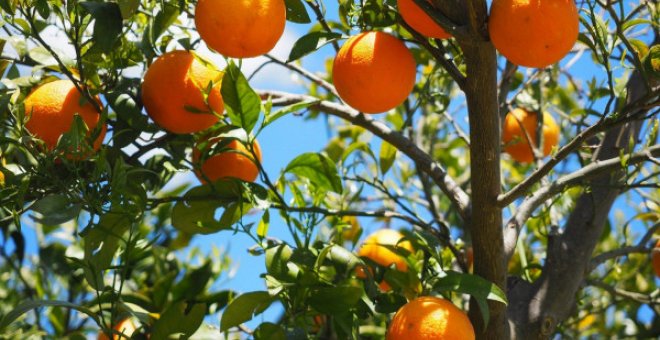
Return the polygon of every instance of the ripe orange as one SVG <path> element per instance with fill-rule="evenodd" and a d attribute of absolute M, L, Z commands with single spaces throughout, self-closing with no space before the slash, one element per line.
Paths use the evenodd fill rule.
<path fill-rule="evenodd" d="M 251 154 L 241 142 L 233 140 L 226 145 L 220 153 L 211 156 L 205 160 L 203 164 L 199 165 L 203 151 L 209 150 L 212 146 L 220 142 L 222 138 L 213 138 L 204 146 L 197 144 L 193 149 L 193 164 L 196 169 L 196 174 L 199 180 L 203 183 L 207 183 L 204 176 L 213 182 L 223 178 L 237 178 L 247 182 L 254 182 L 259 174 L 259 170 L 252 158 Z M 261 151 L 258 142 L 254 139 L 253 148 L 255 153 L 260 163 L 261 161 Z M 205 150 L 201 150 L 202 146 Z"/>
<path fill-rule="evenodd" d="M 3 174 L 1 167 L 0 170 L 0 188 L 3 187 L 4 187 L 5 183 L 5 177 L 4 172 Z"/>
<path fill-rule="evenodd" d="M 342 47 L 334 60 L 333 73 L 333 80 L 337 91 L 342 99 L 349 105 L 356 109 L 365 113 L 378 113 L 387 111 L 401 104 L 408 96 L 412 90 L 415 83 L 416 73 L 416 66 L 414 58 L 402 41 L 386 33 L 373 31 L 361 33 L 348 39 Z"/>
<path fill-rule="evenodd" d="M 542 68 L 557 62 L 563 58 L 571 49 L 577 40 L 579 28 L 579 16 L 574 0 L 493 0 L 488 24 L 491 40 L 498 51 L 513 63 L 523 66 Z"/>
<path fill-rule="evenodd" d="M 386 339 L 390 340 L 413 339 L 417 340 L 436 339 L 459 340 L 470 340 L 475 339 L 475 333 L 472 324 L 465 313 L 447 300 L 435 297 L 427 296 L 420 297 L 407 303 L 397 311 L 388 329 Z"/>
<path fill-rule="evenodd" d="M 78 114 L 87 126 L 89 136 L 99 123 L 101 117 L 92 104 L 85 101 L 84 97 L 76 88 L 73 82 L 69 80 L 59 80 L 47 83 L 38 87 L 26 97 L 24 102 L 25 108 L 25 114 L 28 120 L 25 126 L 30 133 L 43 141 L 49 150 L 53 150 L 56 146 L 59 139 L 63 134 L 69 131 L 74 120 L 74 115 Z M 106 133 L 106 128 L 104 124 L 100 133 L 92 146 L 95 151 L 99 149 Z"/>
<path fill-rule="evenodd" d="M 659 239 L 652 251 L 652 265 L 654 270 L 656 274 L 656 276 L 660 277 L 660 241 Z"/>
<path fill-rule="evenodd" d="M 142 98 L 146 111 L 156 124 L 171 132 L 181 134 L 192 133 L 207 129 L 218 121 L 216 114 L 222 114 L 224 107 L 220 91 L 221 82 L 223 73 L 210 63 L 202 59 L 190 51 L 174 51 L 162 55 L 147 69 L 142 86 Z M 211 91 L 205 96 L 211 83 L 213 84 Z"/>
<path fill-rule="evenodd" d="M 255 57 L 269 52 L 276 44 L 284 32 L 286 17 L 286 8 L 283 0 L 199 0 L 195 10 L 195 24 L 200 36 L 206 43 L 208 47 L 227 57 L 238 58 L 244 58 Z"/>
<path fill-rule="evenodd" d="M 425 36 L 433 38 L 443 39 L 447 39 L 452 36 L 448 33 L 439 25 L 422 9 L 412 0 L 397 0 L 397 4 L 399 12 L 404 21 L 416 31 Z"/>
<path fill-rule="evenodd" d="M 505 145 L 505 151 L 515 160 L 522 163 L 528 163 L 533 162 L 534 158 L 532 149 L 528 142 L 527 134 L 534 145 L 537 146 L 537 137 L 536 133 L 538 121 L 537 120 L 537 113 L 533 112 L 531 113 L 519 108 L 508 113 L 505 119 L 503 130 L 503 141 Z M 558 145 L 559 137 L 559 127 L 552 116 L 547 113 L 543 113 L 543 156 L 549 155 L 553 147 Z"/>
<path fill-rule="evenodd" d="M 134 321 L 130 318 L 126 318 L 121 321 L 114 326 L 113 329 L 115 331 L 124 334 L 120 335 L 113 332 L 112 340 L 120 340 L 129 339 L 138 328 Z M 109 340 L 108 336 L 103 332 L 99 332 L 98 335 L 97 340 Z"/>

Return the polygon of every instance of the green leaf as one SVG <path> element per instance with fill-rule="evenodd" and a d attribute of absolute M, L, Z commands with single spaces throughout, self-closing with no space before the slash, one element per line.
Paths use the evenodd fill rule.
<path fill-rule="evenodd" d="M 37 221 L 39 223 L 47 225 L 58 225 L 71 220 L 77 217 L 81 210 L 81 205 L 77 203 L 72 203 L 65 195 L 54 194 L 45 197 L 34 203 L 31 208 L 34 211 L 42 215 L 41 217 L 31 216 L 33 220 Z"/>
<path fill-rule="evenodd" d="M 261 239 L 265 238 L 267 235 L 269 227 L 270 221 L 270 215 L 268 210 L 266 210 L 259 223 L 257 229 L 257 236 Z"/>
<path fill-rule="evenodd" d="M 315 51 L 329 43 L 341 38 L 342 34 L 322 31 L 315 31 L 307 34 L 296 41 L 293 46 L 289 55 L 287 62 L 291 62 L 299 59 L 306 55 Z"/>
<path fill-rule="evenodd" d="M 149 33 L 151 41 L 154 42 L 175 22 L 180 13 L 179 7 L 171 4 L 165 3 L 163 6 L 162 10 L 157 13 L 154 20 Z"/>
<path fill-rule="evenodd" d="M 621 32 L 624 32 L 630 28 L 642 24 L 646 25 L 647 24 L 652 24 L 651 20 L 640 18 L 635 18 L 637 19 L 632 19 L 627 21 L 622 24 L 621 28 Z"/>
<path fill-rule="evenodd" d="M 28 52 L 29 57 L 38 63 L 45 66 L 50 66 L 58 64 L 56 60 L 52 55 L 44 46 L 39 46 L 32 49 Z"/>
<path fill-rule="evenodd" d="M 320 153 L 306 153 L 297 157 L 288 164 L 284 172 L 294 174 L 301 177 L 306 178 L 315 186 L 322 189 L 338 193 L 342 193 L 342 185 L 337 168 L 330 158 Z"/>
<path fill-rule="evenodd" d="M 118 3 L 121 13 L 123 19 L 128 19 L 134 15 L 137 11 L 141 2 L 138 0 L 118 0 Z"/>
<path fill-rule="evenodd" d="M 15 12 L 16 2 L 12 0 L 0 0 L 0 8 L 2 8 L 5 12 L 9 14 L 13 14 Z"/>
<path fill-rule="evenodd" d="M 360 287 L 350 286 L 341 286 L 337 287 L 325 287 L 313 289 L 308 300 L 309 303 L 313 308 L 322 313 L 329 314 L 340 314 L 348 311 L 355 306 L 356 306 L 362 295 L 363 291 Z"/>
<path fill-rule="evenodd" d="M 209 282 L 213 276 L 212 263 L 208 260 L 204 265 L 189 272 L 187 274 L 181 281 L 172 288 L 171 293 L 174 300 L 197 300 L 198 295 L 204 293 Z"/>
<path fill-rule="evenodd" d="M 265 322 L 260 325 L 255 330 L 253 335 L 255 340 L 286 340 L 286 334 L 284 330 L 281 326 L 269 322 Z"/>
<path fill-rule="evenodd" d="M 345 248 L 335 244 L 332 244 L 322 250 L 317 259 L 316 268 L 320 268 L 320 267 L 326 259 L 330 261 L 337 269 L 341 273 L 348 273 L 353 271 L 358 264 L 363 263 L 357 255 Z"/>
<path fill-rule="evenodd" d="M 99 326 L 100 322 L 97 317 L 95 312 L 83 306 L 64 301 L 48 301 L 42 300 L 40 301 L 29 301 L 21 304 L 5 315 L 0 320 L 0 334 L 8 326 L 24 314 L 36 308 L 52 306 L 57 307 L 62 307 L 76 310 L 87 315 Z"/>
<path fill-rule="evenodd" d="M 507 304 L 506 294 L 498 287 L 494 283 L 475 275 L 468 274 L 451 271 L 447 271 L 446 276 L 441 278 L 434 286 L 434 290 L 441 292 L 447 291 L 468 294 L 472 296 L 477 302 L 482 313 L 485 325 L 489 323 L 489 310 L 487 300 L 491 300 Z"/>
<path fill-rule="evenodd" d="M 132 222 L 128 215 L 122 214 L 109 213 L 102 216 L 97 224 L 90 228 L 84 230 L 81 235 L 84 239 L 85 272 L 86 278 L 89 284 L 96 289 L 102 289 L 103 285 L 102 272 L 110 267 L 115 254 L 119 248 L 123 235 L 130 227 Z"/>
<path fill-rule="evenodd" d="M 393 313 L 400 309 L 401 307 L 407 303 L 406 298 L 400 294 L 390 292 L 390 293 L 380 295 L 376 302 L 375 306 L 375 310 L 379 313 L 386 314 Z"/>
<path fill-rule="evenodd" d="M 293 250 L 286 244 L 281 244 L 277 246 L 267 249 L 265 258 L 267 273 L 269 274 L 278 280 L 288 282 L 295 282 L 300 272 L 300 268 L 290 260 L 293 254 Z"/>
<path fill-rule="evenodd" d="M 182 201 L 176 203 L 172 212 L 172 225 L 179 230 L 191 234 L 209 234 L 228 229 L 241 218 L 243 214 L 247 213 L 251 206 L 248 202 L 242 199 L 242 193 L 243 189 L 239 182 L 228 180 L 226 181 L 219 181 L 211 185 L 205 185 L 196 187 L 187 192 L 183 197 Z M 216 212 L 223 211 L 218 219 Z"/>
<path fill-rule="evenodd" d="M 306 24 L 312 22 L 308 14 L 302 1 L 300 0 L 285 0 L 286 10 L 286 19 L 291 22 L 298 23 Z"/>
<path fill-rule="evenodd" d="M 256 315 L 261 313 L 275 301 L 275 297 L 270 296 L 268 292 L 262 291 L 257 291 L 253 292 L 249 292 L 241 295 L 231 302 L 222 315 L 221 322 L 221 333 L 233 327 L 238 326 L 243 323 L 252 319 Z"/>
<path fill-rule="evenodd" d="M 262 129 L 285 115 L 303 110 L 311 106 L 318 104 L 321 100 L 314 99 L 310 99 L 305 101 L 293 104 L 283 108 L 279 110 L 272 114 L 266 116 L 263 125 Z"/>
<path fill-rule="evenodd" d="M 644 67 L 644 71 L 648 74 L 650 78 L 656 79 L 660 79 L 660 45 L 655 45 L 650 48 L 648 53 L 643 61 Z"/>
<path fill-rule="evenodd" d="M 232 60 L 226 68 L 222 81 L 221 90 L 222 97 L 228 114 L 233 124 L 241 127 L 249 133 L 250 133 L 258 121 L 261 110 L 261 100 L 257 93 L 251 88 L 247 80 Z"/>
<path fill-rule="evenodd" d="M 379 161 L 381 172 L 384 176 L 395 162 L 397 152 L 397 148 L 393 146 L 389 143 L 385 141 L 382 141 L 380 151 L 380 163 Z"/>
<path fill-rule="evenodd" d="M 642 59 L 647 55 L 649 51 L 649 47 L 646 44 L 646 43 L 640 40 L 636 39 L 629 39 L 629 42 L 633 50 L 632 52 L 636 53 L 639 58 Z"/>
<path fill-rule="evenodd" d="M 92 37 L 94 41 L 104 52 L 108 52 L 112 51 L 115 44 L 122 32 L 122 15 L 120 7 L 117 3 L 109 2 L 96 2 L 86 1 L 79 4 L 88 11 L 95 20 L 94 28 Z"/>
<path fill-rule="evenodd" d="M 199 303 L 192 305 L 185 302 L 179 302 L 167 309 L 154 324 L 152 330 L 151 339 L 168 339 L 171 334 L 182 334 L 187 337 L 195 333 L 202 324 L 207 308 L 206 303 Z"/>

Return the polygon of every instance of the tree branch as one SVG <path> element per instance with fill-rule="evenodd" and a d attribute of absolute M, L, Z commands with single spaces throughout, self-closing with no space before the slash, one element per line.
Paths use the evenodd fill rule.
<path fill-rule="evenodd" d="M 465 91 L 464 90 L 466 79 L 465 77 L 453 62 L 445 57 L 443 52 L 438 49 L 430 44 L 427 38 L 416 31 L 403 20 L 399 20 L 399 23 L 403 26 L 412 34 L 416 41 L 418 43 L 424 47 L 447 72 L 457 84 L 461 90 Z"/>
<path fill-rule="evenodd" d="M 344 105 L 327 101 L 319 101 L 314 108 L 345 120 L 362 127 L 394 146 L 415 162 L 423 172 L 427 173 L 447 196 L 456 208 L 459 214 L 465 221 L 469 220 L 470 201 L 469 197 L 461 187 L 451 178 L 440 164 L 436 162 L 426 153 L 411 141 L 398 132 L 391 129 L 385 124 Z M 262 98 L 272 97 L 278 99 L 277 104 L 281 106 L 293 104 L 305 101 L 318 101 L 317 98 L 305 95 L 299 95 L 276 91 L 257 91 Z"/>
<path fill-rule="evenodd" d="M 655 225 L 648 229 L 644 236 L 640 240 L 635 246 L 630 246 L 624 247 L 603 253 L 593 257 L 590 263 L 589 267 L 587 271 L 590 272 L 594 270 L 597 266 L 606 261 L 615 258 L 628 255 L 634 253 L 649 253 L 652 248 L 646 247 L 647 243 L 651 240 L 656 230 L 660 229 L 660 223 L 656 223 Z"/>
<path fill-rule="evenodd" d="M 546 200 L 570 187 L 582 184 L 585 181 L 609 172 L 623 169 L 622 162 L 624 159 L 628 166 L 636 165 L 650 160 L 651 158 L 660 156 L 660 145 L 655 145 L 647 149 L 630 155 L 626 155 L 622 157 L 617 157 L 602 161 L 596 161 L 574 172 L 559 178 L 548 186 L 535 191 L 533 195 L 520 205 L 514 216 L 507 222 L 505 233 L 505 245 L 507 261 L 511 258 L 515 250 L 518 234 L 522 226 L 536 209 Z"/>
<path fill-rule="evenodd" d="M 640 111 L 636 114 L 627 114 L 632 111 L 647 107 L 643 105 L 645 100 L 651 96 L 645 96 L 638 101 L 628 106 L 621 113 L 618 118 L 605 118 L 590 126 L 581 132 L 568 143 L 559 149 L 555 155 L 551 156 L 551 158 L 528 177 L 506 193 L 498 196 L 498 205 L 505 207 L 524 194 L 549 173 L 553 170 L 556 165 L 567 157 L 581 146 L 592 137 L 599 133 L 628 122 L 640 119 L 644 119 L 644 112 Z M 658 105 L 658 102 L 654 102 L 649 105 Z"/>
<path fill-rule="evenodd" d="M 273 62 L 295 72 L 300 74 L 306 78 L 320 86 L 337 97 L 340 97 L 334 86 L 323 79 L 317 76 L 305 69 L 294 64 L 283 61 L 269 54 L 266 54 L 265 57 L 269 59 Z"/>
<path fill-rule="evenodd" d="M 659 299 L 654 299 L 652 296 L 635 292 L 632 292 L 613 287 L 601 281 L 595 280 L 586 280 L 585 283 L 592 286 L 597 287 L 606 291 L 614 297 L 621 297 L 629 300 L 633 300 L 638 302 L 644 304 L 656 305 L 660 303 Z"/>

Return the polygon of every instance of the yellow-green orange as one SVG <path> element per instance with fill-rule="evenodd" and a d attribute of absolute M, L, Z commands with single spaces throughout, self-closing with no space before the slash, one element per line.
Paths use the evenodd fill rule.
<path fill-rule="evenodd" d="M 333 65 L 333 81 L 336 89 L 342 99 L 350 106 L 364 113 L 378 113 L 390 110 L 401 104 L 409 95 L 415 83 L 416 73 L 416 66 L 414 58 L 402 41 L 387 33 L 371 31 L 356 35 L 347 40 L 336 55 Z"/>
<path fill-rule="evenodd" d="M 79 92 L 73 82 L 69 80 L 58 80 L 40 85 L 27 96 L 24 102 L 25 108 L 25 114 L 28 119 L 25 126 L 30 133 L 44 142 L 47 148 L 51 150 L 55 148 L 60 137 L 70 130 L 76 114 L 80 116 L 88 129 L 88 137 L 99 124 L 101 117 L 93 105 L 85 100 L 83 95 Z M 98 150 L 106 133 L 106 128 L 104 124 L 99 134 L 92 146 L 94 150 Z"/>
<path fill-rule="evenodd" d="M 475 333 L 472 325 L 466 314 L 447 300 L 435 297 L 426 296 L 420 297 L 407 303 L 397 311 L 389 326 L 386 338 L 388 340 L 402 340 L 406 339 L 425 340 L 435 340 L 439 339 L 448 340 L 471 340 L 475 339 Z"/>
<path fill-rule="evenodd" d="M 537 113 L 531 112 L 518 108 L 508 113 L 505 119 L 503 130 L 503 141 L 505 145 L 505 151 L 515 160 L 522 163 L 531 163 L 534 159 L 534 153 L 529 143 L 530 139 L 535 147 L 538 144 L 537 139 L 537 128 L 538 122 Z M 547 113 L 543 113 L 543 126 L 542 130 L 543 136 L 543 156 L 549 155 L 553 147 L 558 145 L 560 132 L 559 127 L 552 116 Z"/>
<path fill-rule="evenodd" d="M 405 236 L 398 231 L 390 229 L 380 229 L 367 237 L 358 252 L 358 256 L 364 257 L 368 258 L 377 264 L 384 267 L 388 267 L 394 264 L 396 269 L 403 272 L 408 271 L 408 266 L 406 260 L 401 256 L 387 247 L 395 247 L 404 249 L 410 252 L 414 251 L 412 244 L 408 241 L 401 241 Z M 356 277 L 363 279 L 368 276 L 363 267 L 356 268 Z M 382 291 L 388 291 L 392 288 L 383 280 L 379 285 Z M 367 268 L 369 272 L 373 273 L 373 268 Z"/>
<path fill-rule="evenodd" d="M 222 114 L 224 107 L 220 91 L 223 73 L 209 62 L 202 59 L 192 52 L 177 50 L 162 55 L 147 69 L 142 86 L 142 99 L 147 113 L 155 123 L 170 132 L 180 134 L 194 133 L 207 129 L 218 121 L 216 114 Z M 208 89 L 210 83 L 212 86 L 209 93 Z"/>
<path fill-rule="evenodd" d="M 577 40 L 579 28 L 579 16 L 574 0 L 494 0 L 492 4 L 488 24 L 491 39 L 497 50 L 509 60 L 517 65 L 540 68 L 548 66 L 561 60 L 572 48 Z"/>
<path fill-rule="evenodd" d="M 238 58 L 255 57 L 269 52 L 276 44 L 284 32 L 286 17 L 286 9 L 284 0 L 199 0 L 195 10 L 195 25 L 201 37 L 206 43 L 208 47 L 227 57 Z"/>

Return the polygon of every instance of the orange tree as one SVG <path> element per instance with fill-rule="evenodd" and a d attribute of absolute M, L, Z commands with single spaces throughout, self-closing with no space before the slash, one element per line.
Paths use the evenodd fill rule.
<path fill-rule="evenodd" d="M 402 338 L 399 324 L 409 318 L 430 338 L 452 333 L 491 339 L 567 337 L 657 337 L 660 333 L 660 301 L 652 261 L 660 219 L 658 121 L 660 72 L 659 9 L 655 1 L 545 0 L 443 0 L 323 0 L 121 0 L 115 1 L 1 0 L 0 91 L 0 338 L 180 338 L 215 339 L 225 336 L 267 339 Z M 286 115 L 288 119 L 325 120 L 330 132 L 325 149 L 295 155 L 280 173 L 266 171 L 256 139 Z M 291 46 L 287 61 L 266 54 L 266 61 L 302 78 L 305 94 L 253 89 L 239 59 L 266 53 L 281 36 L 285 25 L 306 24 L 309 31 Z M 248 253 L 264 260 L 263 268 L 241 268 L 262 273 L 263 291 L 217 289 L 235 254 L 216 249 L 207 257 L 190 240 L 204 240 L 216 235 L 243 234 L 254 242 Z M 399 228 L 405 237 L 394 244 L 368 244 L 386 249 L 389 259 L 375 261 L 365 250 L 360 256 L 362 228 Z M 329 50 L 341 56 L 321 69 L 306 70 L 300 62 Z M 228 65 L 221 69 L 196 52 L 205 46 L 224 54 Z M 166 185 L 180 172 L 198 175 L 204 185 Z M 67 92 L 38 94 L 56 80 L 67 80 Z M 261 322 L 254 317 L 279 304 L 281 316 Z M 505 116 L 513 111 L 527 113 L 507 118 L 507 139 L 502 139 Z M 283 239 L 274 238 L 273 228 L 287 230 Z M 425 309 L 427 299 L 446 307 Z"/>

